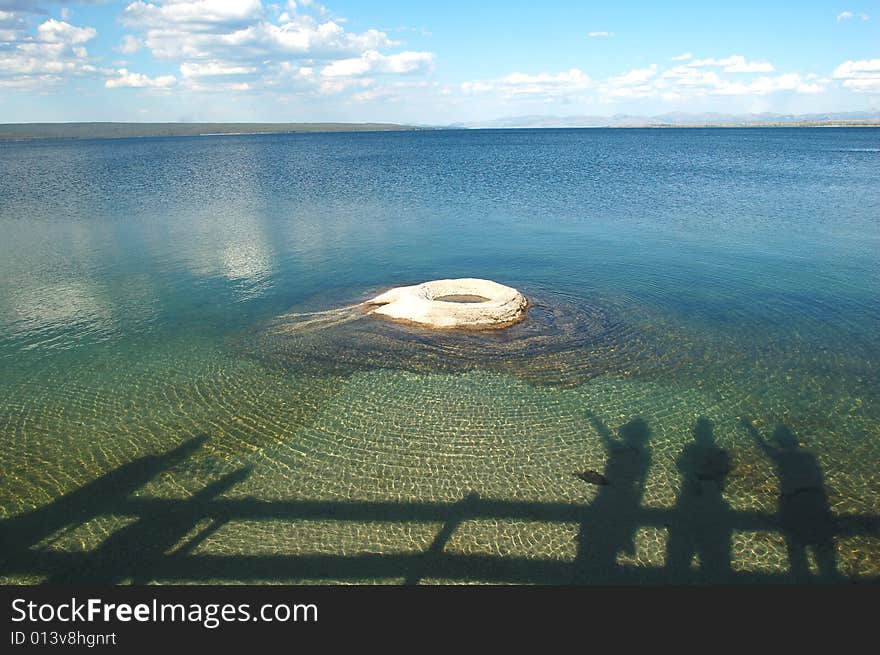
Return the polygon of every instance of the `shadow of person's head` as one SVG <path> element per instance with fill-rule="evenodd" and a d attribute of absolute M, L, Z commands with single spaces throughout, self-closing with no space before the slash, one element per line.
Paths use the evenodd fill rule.
<path fill-rule="evenodd" d="M 775 429 L 772 437 L 778 448 L 785 450 L 793 450 L 799 448 L 800 444 L 791 430 L 786 426 L 782 424 L 778 424 Z"/>
<path fill-rule="evenodd" d="M 714 425 L 712 421 L 705 417 L 702 416 L 697 419 L 693 429 L 693 434 L 695 442 L 702 445 L 710 445 L 714 444 Z"/>
<path fill-rule="evenodd" d="M 642 447 L 647 443 L 650 438 L 650 430 L 647 423 L 641 418 L 637 418 L 620 427 L 619 432 L 621 439 L 628 445 L 634 447 Z"/>

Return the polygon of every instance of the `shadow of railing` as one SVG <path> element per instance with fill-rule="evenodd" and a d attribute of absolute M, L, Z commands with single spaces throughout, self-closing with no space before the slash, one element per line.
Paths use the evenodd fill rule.
<path fill-rule="evenodd" d="M 201 445 L 203 438 L 193 439 L 164 455 L 139 459 L 35 511 L 0 522 L 3 553 L 0 557 L 0 572 L 5 576 L 36 576 L 52 583 L 107 583 L 161 581 L 180 581 L 357 580 L 398 579 L 412 584 L 426 578 L 468 581 L 556 584 L 601 582 L 625 584 L 696 583 L 783 583 L 797 581 L 790 574 L 731 570 L 713 578 L 698 570 L 669 569 L 663 566 L 617 566 L 594 577 L 585 574 L 577 561 L 445 552 L 444 547 L 455 530 L 466 521 L 485 519 L 580 524 L 582 533 L 589 531 L 594 512 L 590 504 L 580 504 L 487 499 L 472 493 L 456 503 L 415 503 L 301 500 L 270 501 L 251 497 L 235 498 L 220 497 L 251 474 L 247 467 L 228 473 L 185 500 L 130 495 L 157 474 L 177 464 Z M 264 555 L 197 553 L 197 546 L 230 521 L 276 521 L 397 522 L 438 523 L 442 525 L 431 545 L 425 551 L 381 554 L 278 554 Z M 54 534 L 102 515 L 129 517 L 135 520 L 111 534 L 93 551 L 72 552 L 47 548 L 44 541 Z M 730 510 L 723 515 L 729 530 L 781 533 L 780 518 L 766 513 Z M 832 528 L 834 536 L 880 535 L 880 515 L 835 515 Z M 675 509 L 641 508 L 627 518 L 642 527 L 667 528 L 676 518 Z M 851 578 L 859 582 L 880 582 L 880 576 Z"/>

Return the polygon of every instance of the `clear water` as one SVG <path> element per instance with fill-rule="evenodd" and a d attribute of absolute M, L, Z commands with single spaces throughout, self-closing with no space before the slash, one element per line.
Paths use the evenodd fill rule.
<path fill-rule="evenodd" d="M 880 580 L 880 129 L 671 129 L 667 130 L 550 130 L 271 135 L 0 144 L 0 582 L 616 582 Z M 518 288 L 533 302 L 528 321 L 499 333 L 430 333 L 345 311 L 301 315 L 347 307 L 387 287 L 445 277 L 486 277 Z"/>

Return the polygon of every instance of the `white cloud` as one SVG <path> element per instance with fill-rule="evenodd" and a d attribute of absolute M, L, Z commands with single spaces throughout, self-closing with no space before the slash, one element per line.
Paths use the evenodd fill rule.
<path fill-rule="evenodd" d="M 230 89 L 234 83 L 240 90 L 267 89 L 280 93 L 292 92 L 319 95 L 359 89 L 374 82 L 365 78 L 374 75 L 386 76 L 422 74 L 431 70 L 435 54 L 428 52 L 388 52 L 399 45 L 383 31 L 372 29 L 357 32 L 346 29 L 344 18 L 332 17 L 327 9 L 314 2 L 294 2 L 267 4 L 254 0 L 165 0 L 137 1 L 128 4 L 122 13 L 122 23 L 142 36 L 142 41 L 155 59 L 174 62 L 181 72 L 181 82 L 190 90 Z M 227 76 L 238 76 L 230 82 Z"/>
<path fill-rule="evenodd" d="M 122 17 L 127 24 L 162 26 L 186 24 L 195 26 L 226 25 L 244 22 L 262 17 L 264 11 L 260 0 L 172 0 L 164 2 L 145 2 L 138 0 L 125 7 Z"/>
<path fill-rule="evenodd" d="M 39 24 L 33 35 L 26 34 L 15 22 L 15 16 L 9 16 L 10 12 L 4 12 L 0 19 L 13 24 L 13 28 L 1 36 L 8 37 L 0 53 L 0 81 L 4 86 L 21 88 L 46 86 L 59 83 L 69 76 L 81 76 L 99 74 L 99 70 L 91 61 L 84 44 L 95 38 L 97 32 L 94 28 L 77 26 L 51 18 Z"/>
<path fill-rule="evenodd" d="M 388 28 L 383 28 L 380 30 L 384 32 L 405 33 L 414 33 L 424 37 L 433 37 L 432 32 L 422 27 L 418 27 L 401 25 L 396 27 Z"/>
<path fill-rule="evenodd" d="M 20 37 L 17 33 L 26 29 L 27 24 L 23 18 L 14 12 L 0 10 L 0 42 L 11 42 L 16 40 Z"/>
<path fill-rule="evenodd" d="M 640 84 L 645 82 L 655 75 L 657 71 L 657 65 L 652 65 L 648 68 L 634 69 L 620 76 L 610 78 L 609 83 L 616 86 L 623 86 L 633 84 Z"/>
<path fill-rule="evenodd" d="M 39 0 L 0 0 L 0 9 L 4 9 L 18 12 L 42 15 L 48 14 L 45 5 L 46 4 L 62 5 L 69 4 L 78 4 L 82 5 L 99 4 L 107 2 L 110 0 L 44 0 L 44 2 L 39 2 Z"/>
<path fill-rule="evenodd" d="M 342 93 L 348 91 L 368 88 L 374 84 L 374 80 L 367 78 L 338 77 L 321 80 L 318 85 L 318 90 L 321 95 L 333 95 Z"/>
<path fill-rule="evenodd" d="M 724 72 L 745 73 L 774 72 L 774 67 L 768 62 L 748 62 L 742 55 L 733 55 L 729 57 L 721 59 L 710 58 L 701 60 L 694 60 L 688 63 L 688 66 L 701 67 L 701 66 L 716 67 L 722 68 Z"/>
<path fill-rule="evenodd" d="M 217 76 L 240 75 L 245 75 L 253 73 L 256 69 L 248 66 L 236 65 L 218 61 L 207 61 L 209 62 L 189 63 L 184 63 L 180 65 L 180 70 L 183 77 L 187 78 L 194 77 Z"/>
<path fill-rule="evenodd" d="M 353 101 L 361 103 L 371 103 L 380 102 L 384 103 L 395 102 L 410 102 L 416 93 L 427 94 L 438 94 L 442 96 L 444 92 L 436 82 L 420 80 L 396 80 L 381 86 L 371 86 L 350 95 Z"/>
<path fill-rule="evenodd" d="M 2 24 L 6 21 L 13 21 L 20 24 L 23 24 L 23 19 L 14 12 L 0 9 L 0 24 Z"/>
<path fill-rule="evenodd" d="M 573 68 L 567 71 L 535 74 L 513 73 L 505 77 L 493 80 L 473 81 L 464 82 L 459 86 L 465 94 L 482 94 L 493 93 L 508 99 L 528 97 L 542 97 L 549 100 L 583 92 L 590 87 L 591 83 L 589 76 L 579 69 Z"/>
<path fill-rule="evenodd" d="M 761 96 L 780 91 L 792 91 L 804 94 L 821 93 L 824 89 L 818 83 L 807 83 L 799 73 L 788 73 L 776 76 L 764 76 L 756 78 L 749 83 L 737 82 L 724 82 L 714 89 L 713 93 L 723 95 L 754 95 Z"/>
<path fill-rule="evenodd" d="M 630 99 L 646 97 L 654 94 L 654 86 L 651 80 L 658 72 L 658 65 L 654 64 L 649 67 L 630 70 L 622 75 L 610 77 L 601 84 L 599 88 L 600 97 L 604 100 L 621 99 Z"/>
<path fill-rule="evenodd" d="M 880 58 L 870 60 L 848 60 L 839 65 L 833 73 L 833 77 L 842 81 L 843 86 L 855 92 L 866 93 L 875 93 L 880 92 Z"/>
<path fill-rule="evenodd" d="M 151 78 L 143 74 L 131 72 L 124 68 L 117 70 L 116 76 L 106 80 L 105 83 L 105 88 L 166 88 L 174 85 L 177 81 L 174 76 L 163 76 Z"/>
<path fill-rule="evenodd" d="M 762 96 L 781 91 L 788 91 L 807 94 L 820 93 L 825 89 L 818 81 L 809 82 L 798 73 L 788 73 L 775 76 L 761 76 L 746 82 L 739 78 L 727 79 L 713 71 L 705 71 L 685 66 L 672 68 L 665 72 L 657 86 L 661 90 L 667 90 L 687 97 L 712 95 Z"/>
<path fill-rule="evenodd" d="M 42 41 L 50 43 L 80 44 L 88 41 L 94 38 L 97 34 L 96 29 L 89 27 L 85 28 L 77 27 L 65 22 L 50 18 L 46 21 L 38 26 L 37 31 L 37 38 Z"/>
<path fill-rule="evenodd" d="M 313 80 L 315 75 L 315 71 L 314 67 L 308 66 L 298 66 L 290 62 L 282 62 L 277 69 L 280 76 L 287 78 L 305 80 Z"/>
<path fill-rule="evenodd" d="M 133 35 L 125 35 L 122 40 L 122 42 L 118 48 L 119 51 L 125 54 L 134 54 L 141 50 L 144 44 L 140 39 Z"/>
<path fill-rule="evenodd" d="M 356 76 L 381 73 L 404 74 L 423 71 L 431 67 L 434 57 L 432 53 L 426 52 L 415 52 L 409 51 L 387 56 L 373 50 L 368 50 L 359 57 L 339 60 L 328 65 L 322 71 L 322 75 L 326 77 Z"/>
<path fill-rule="evenodd" d="M 516 73 L 497 79 L 466 81 L 459 86 L 464 95 L 494 95 L 502 99 L 524 99 L 541 102 L 550 102 L 574 96 L 606 102 L 630 101 L 649 98 L 673 101 L 693 100 L 701 97 L 726 96 L 760 97 L 779 92 L 814 94 L 824 92 L 827 81 L 814 76 L 805 77 L 798 73 L 785 73 L 777 75 L 742 76 L 753 71 L 774 71 L 773 66 L 765 62 L 748 62 L 744 57 L 736 55 L 726 58 L 689 61 L 680 56 L 677 61 L 684 62 L 664 69 L 655 64 L 630 70 L 619 75 L 592 81 L 580 68 L 558 73 L 527 74 Z"/>
<path fill-rule="evenodd" d="M 590 38 L 607 38 L 614 37 L 616 33 L 605 31 L 592 31 L 586 35 Z"/>
<path fill-rule="evenodd" d="M 837 21 L 841 21 L 853 19 L 857 16 L 854 12 L 848 11 L 842 11 L 837 16 Z M 868 21 L 870 17 L 865 13 L 859 13 L 858 16 L 863 21 Z"/>
<path fill-rule="evenodd" d="M 686 52 L 671 58 L 671 61 L 685 61 L 691 59 L 693 56 L 691 52 Z"/>
<path fill-rule="evenodd" d="M 498 87 L 494 84 L 490 82 L 474 81 L 466 81 L 461 84 L 461 90 L 467 94 L 474 94 L 491 93 L 495 91 Z"/>
<path fill-rule="evenodd" d="M 655 64 L 630 70 L 622 74 L 593 81 L 578 68 L 567 72 L 532 75 L 517 73 L 493 80 L 476 80 L 463 83 L 460 89 L 466 94 L 495 95 L 504 99 L 525 99 L 550 102 L 572 96 L 579 96 L 604 102 L 624 102 L 650 98 L 671 101 L 693 100 L 701 97 L 726 96 L 760 97 L 780 92 L 811 94 L 824 92 L 827 81 L 816 76 L 804 76 L 795 72 L 776 75 L 762 75 L 744 78 L 740 73 L 758 71 L 773 71 L 773 66 L 765 62 L 750 62 L 738 54 L 721 59 L 708 59 L 689 61 L 680 56 L 678 65 L 662 68 Z M 860 71 L 867 70 L 869 62 L 858 62 Z"/>
<path fill-rule="evenodd" d="M 264 20 L 261 3 L 238 3 L 203 0 L 200 2 L 183 2 L 158 6 L 138 2 L 130 4 L 123 12 L 123 22 L 130 27 L 145 30 L 147 45 L 156 57 L 162 59 L 198 59 L 207 58 L 234 59 L 281 59 L 292 56 L 333 59 L 358 55 L 367 50 L 396 46 L 383 32 L 371 29 L 359 34 L 347 32 L 339 22 L 331 20 L 322 21 L 309 15 L 299 14 L 292 16 L 283 13 L 278 23 Z M 210 11 L 201 12 L 194 5 L 211 4 Z"/>

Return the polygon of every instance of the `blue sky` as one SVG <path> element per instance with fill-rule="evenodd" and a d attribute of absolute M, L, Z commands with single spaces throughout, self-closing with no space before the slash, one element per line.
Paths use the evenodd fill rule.
<path fill-rule="evenodd" d="M 384 121 L 438 124 L 485 121 L 518 115 L 652 115 L 670 112 L 770 112 L 799 113 L 880 109 L 880 0 L 729 2 L 492 2 L 339 1 L 235 0 L 0 0 L 0 122 L 109 120 L 128 121 Z"/>

